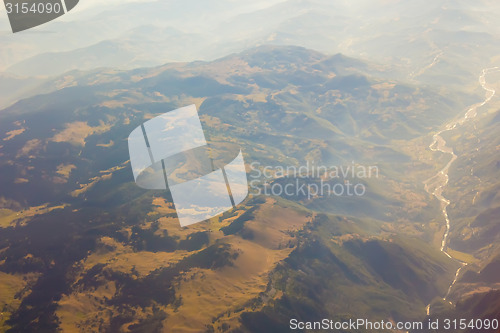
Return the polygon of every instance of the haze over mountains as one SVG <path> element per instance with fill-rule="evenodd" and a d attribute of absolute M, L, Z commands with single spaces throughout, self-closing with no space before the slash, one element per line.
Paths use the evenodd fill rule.
<path fill-rule="evenodd" d="M 204 0 L 178 1 L 125 2 L 119 6 L 94 6 L 68 16 L 68 22 L 59 20 L 15 36 L 6 32 L 1 35 L 0 70 L 22 75 L 56 75 L 72 69 L 86 70 L 99 67 L 129 68 L 154 65 L 175 61 L 210 60 L 262 44 L 297 45 L 328 53 L 341 53 L 363 59 L 387 62 L 391 61 L 392 65 L 401 66 L 421 79 L 418 71 L 440 54 L 442 71 L 463 72 L 460 76 L 473 75 L 480 69 L 470 65 L 492 61 L 487 55 L 498 54 L 500 29 L 495 21 L 500 8 L 497 2 L 484 0 L 471 3 L 467 1 L 438 1 L 426 3 L 406 0 L 396 1 L 357 1 L 293 0 L 249 3 L 234 1 L 218 1 L 207 4 Z"/>
<path fill-rule="evenodd" d="M 343 1 L 295 0 L 264 2 L 217 1 L 208 5 L 202 1 L 170 1 L 124 2 L 119 6 L 90 3 L 58 20 L 15 35 L 9 31 L 6 14 L 0 39 L 0 77 L 18 75 L 20 80 L 35 76 L 56 76 L 70 70 L 89 70 L 101 67 L 128 69 L 137 67 L 158 65 L 174 61 L 211 60 L 263 44 L 298 45 L 331 54 L 340 53 L 380 65 L 389 77 L 431 84 L 457 85 L 458 90 L 474 81 L 477 72 L 496 60 L 494 55 L 499 54 L 499 29 L 496 21 L 500 8 L 496 1 L 440 1 L 429 3 L 409 1 Z M 0 90 L 0 105 L 7 106 L 22 94 L 29 96 L 36 94 L 36 90 L 23 88 L 24 91 Z"/>
<path fill-rule="evenodd" d="M 500 27 L 497 23 L 500 7 L 495 1 L 358 1 L 294 0 L 247 3 L 227 0 L 210 3 L 194 0 L 109 3 L 104 9 L 93 2 L 62 19 L 17 35 L 0 34 L 0 128 L 0 297 L 2 330 L 13 332 L 66 331 L 139 332 L 289 332 L 289 320 L 354 319 L 424 321 L 437 318 L 500 318 L 498 298 L 500 267 L 499 139 L 500 101 Z M 261 189 L 290 184 L 330 184 L 362 183 L 367 192 L 362 196 L 285 194 L 259 195 L 255 191 L 234 210 L 188 228 L 179 227 L 169 191 L 144 191 L 133 182 L 126 139 L 131 131 L 149 118 L 188 104 L 196 104 L 210 146 L 242 147 L 250 180 L 256 180 Z M 258 176 L 251 163 L 264 167 L 298 167 L 311 164 L 327 166 L 376 166 L 377 176 L 362 178 L 348 173 L 339 177 Z M 450 222 L 448 238 L 442 202 L 424 184 L 448 164 L 451 150 L 457 157 L 441 186 Z M 465 121 L 441 134 L 449 153 L 430 150 L 434 134 L 460 119 Z M 482 83 L 478 81 L 483 69 L 490 68 Z M 475 113 L 464 117 L 473 105 Z"/>

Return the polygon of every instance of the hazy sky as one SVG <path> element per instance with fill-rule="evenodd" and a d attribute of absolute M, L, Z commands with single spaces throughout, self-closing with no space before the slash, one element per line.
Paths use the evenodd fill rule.
<path fill-rule="evenodd" d="M 73 10 L 75 14 L 81 14 L 89 10 L 96 9 L 100 7 L 107 6 L 118 6 L 126 2 L 154 2 L 161 1 L 174 3 L 175 2 L 182 2 L 182 0 L 106 0 L 105 2 L 101 0 L 80 0 L 78 6 Z M 249 10 L 255 10 L 268 7 L 272 5 L 287 0 L 256 0 L 252 1 L 232 0 L 227 0 L 230 2 L 242 4 L 241 5 L 242 8 L 246 8 Z M 65 19 L 69 20 L 73 18 L 69 17 Z"/>
<path fill-rule="evenodd" d="M 56 20 L 69 21 L 83 19 L 88 15 L 91 15 L 96 12 L 105 7 L 119 6 L 127 2 L 145 2 L 143 3 L 162 1 L 174 3 L 177 2 L 182 2 L 182 0 L 107 0 L 105 1 L 101 0 L 80 0 L 78 4 L 70 13 L 72 15 L 64 15 Z M 245 2 L 238 0 L 227 0 L 227 1 L 241 4 L 240 8 L 241 8 L 243 12 L 256 10 L 268 7 L 278 3 L 286 1 L 287 0 L 257 0 Z M 0 5 L 0 31 L 4 31 L 10 29 L 6 12 L 4 5 Z"/>
<path fill-rule="evenodd" d="M 287 0 L 256 0 L 252 1 L 230 0 L 188 0 L 80 0 L 77 6 L 67 14 L 45 24 L 14 34 L 12 32 L 4 5 L 0 3 L 0 72 L 18 62 L 41 53 L 52 52 L 62 52 L 90 46 L 104 40 L 115 40 L 123 36 L 127 31 L 138 26 L 147 25 L 162 27 L 171 27 L 187 33 L 205 33 L 207 28 L 214 26 L 214 20 L 222 20 L 229 19 L 243 13 L 247 13 L 269 7 Z M 170 6 L 176 10 L 183 8 L 187 14 L 191 6 L 197 15 L 188 15 L 185 20 L 181 17 L 173 17 L 166 12 L 167 21 L 160 12 L 149 20 L 143 16 L 137 20 L 133 20 L 134 12 L 122 11 L 113 18 L 113 23 L 109 23 L 101 17 L 101 13 L 109 10 L 123 8 L 125 3 L 144 3 L 144 6 L 159 7 L 152 4 L 159 2 L 163 5 Z M 207 9 L 207 15 L 203 15 L 203 8 Z M 226 10 L 219 12 L 216 8 L 225 8 Z M 208 10 L 213 6 L 215 12 Z"/>
<path fill-rule="evenodd" d="M 81 14 L 87 11 L 92 9 L 96 9 L 100 7 L 118 6 L 126 2 L 154 2 L 159 0 L 104 0 L 106 1 L 100 0 L 80 0 L 78 4 L 71 12 L 73 14 Z M 77 19 L 78 15 L 66 15 L 65 20 Z"/>

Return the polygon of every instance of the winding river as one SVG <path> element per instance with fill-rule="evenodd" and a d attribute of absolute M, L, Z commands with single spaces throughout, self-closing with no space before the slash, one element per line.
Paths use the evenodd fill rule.
<path fill-rule="evenodd" d="M 500 70 L 500 67 L 489 68 L 483 69 L 479 78 L 479 83 L 486 92 L 485 98 L 482 102 L 472 105 L 467 111 L 464 116 L 447 124 L 445 128 L 434 134 L 432 143 L 429 145 L 429 149 L 435 152 L 441 152 L 450 155 L 450 160 L 438 173 L 425 181 L 424 183 L 426 191 L 438 199 L 441 203 L 441 210 L 446 223 L 446 228 L 442 239 L 440 251 L 452 259 L 453 259 L 447 251 L 447 246 L 451 227 L 447 209 L 450 203 L 448 199 L 443 196 L 443 192 L 448 183 L 449 178 L 448 173 L 451 166 L 457 158 L 457 156 L 452 148 L 447 146 L 447 142 L 440 134 L 457 128 L 477 116 L 477 109 L 483 106 L 491 100 L 495 94 L 495 90 L 487 87 L 485 77 L 488 73 Z M 459 276 L 460 272 L 467 264 L 459 261 L 462 265 L 457 271 L 454 279 L 450 285 L 446 294 L 443 300 L 447 299 Z M 427 315 L 430 315 L 430 303 L 427 307 Z"/>

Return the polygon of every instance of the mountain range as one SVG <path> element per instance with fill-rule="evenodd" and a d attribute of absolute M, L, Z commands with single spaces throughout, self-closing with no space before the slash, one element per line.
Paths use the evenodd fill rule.
<path fill-rule="evenodd" d="M 439 202 L 425 190 L 424 182 L 447 163 L 446 157 L 428 149 L 433 133 L 483 98 L 484 91 L 472 83 L 464 87 L 430 84 L 393 78 L 379 64 L 337 54 L 332 56 L 296 46 L 261 46 L 208 62 L 170 63 L 156 67 L 129 70 L 101 69 L 68 72 L 37 84 L 30 95 L 0 111 L 0 273 L 3 328 L 11 332 L 51 331 L 152 332 L 288 332 L 290 318 L 309 321 L 327 318 L 342 320 L 364 317 L 374 320 L 426 320 L 426 305 L 432 304 L 431 316 L 471 314 L 485 317 L 498 310 L 495 293 L 498 264 L 498 163 L 495 159 L 498 110 L 491 105 L 470 123 L 477 139 L 471 140 L 468 126 L 446 136 L 460 157 L 450 171 L 450 186 L 445 193 L 450 199 L 452 259 L 439 250 L 445 227 Z M 360 179 L 347 174 L 330 181 L 332 185 L 350 181 L 363 183 L 367 194 L 358 197 L 319 195 L 299 196 L 251 194 L 239 207 L 216 218 L 185 228 L 179 227 L 169 191 L 145 191 L 134 184 L 126 140 L 131 130 L 159 114 L 190 104 L 196 104 L 209 145 L 236 144 L 244 153 L 249 180 L 255 179 L 251 165 L 297 167 L 313 162 L 317 165 L 377 166 L 378 176 Z M 264 179 L 268 186 L 304 181 L 318 183 L 319 178 L 290 176 Z M 470 263 L 451 291 L 452 305 L 442 301 L 462 261 Z M 472 177 L 480 177 L 483 184 L 467 178 L 473 165 Z M 472 202 L 471 190 L 479 192 Z"/>

